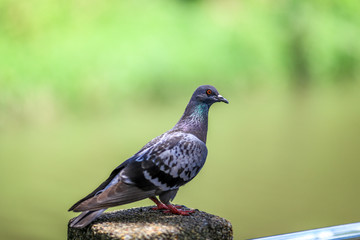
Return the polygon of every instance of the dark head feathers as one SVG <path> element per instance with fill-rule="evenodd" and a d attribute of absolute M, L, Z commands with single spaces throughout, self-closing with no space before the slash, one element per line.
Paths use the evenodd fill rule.
<path fill-rule="evenodd" d="M 216 88 L 210 85 L 202 85 L 197 88 L 193 94 L 190 101 L 191 102 L 205 103 L 209 105 L 210 105 L 216 102 L 220 102 L 229 103 L 226 99 L 219 94 Z"/>

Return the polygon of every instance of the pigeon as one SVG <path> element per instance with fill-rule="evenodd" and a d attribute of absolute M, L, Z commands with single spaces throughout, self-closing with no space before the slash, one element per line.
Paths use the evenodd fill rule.
<path fill-rule="evenodd" d="M 108 178 L 98 187 L 91 193 L 74 204 L 68 211 L 83 212 L 69 223 L 70 227 L 79 228 L 83 228 L 87 226 L 99 216 L 108 208 L 125 204 L 149 198 L 157 205 L 154 209 L 164 210 L 166 212 L 181 215 L 188 215 L 195 211 L 182 209 L 182 206 L 174 205 L 170 203 L 174 198 L 177 193 L 179 188 L 190 181 L 199 173 L 205 162 L 207 155 L 206 141 L 208 126 L 208 114 L 210 106 L 216 102 L 220 102 L 229 103 L 228 100 L 219 94 L 215 87 L 208 85 L 202 85 L 197 88 L 193 94 L 182 116 L 173 128 L 150 141 L 135 154 L 113 170 Z"/>

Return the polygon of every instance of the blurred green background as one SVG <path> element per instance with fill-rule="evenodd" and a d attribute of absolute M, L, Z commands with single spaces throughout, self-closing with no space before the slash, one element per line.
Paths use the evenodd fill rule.
<path fill-rule="evenodd" d="M 248 0 L 196 1 L 167 0 L 109 1 L 91 0 L 55 1 L 37 0 L 0 0 L 0 239 L 65 239 L 68 219 L 77 215 L 66 211 L 72 204 L 91 191 L 106 178 L 115 167 L 133 154 L 149 140 L 171 128 L 180 117 L 192 93 L 199 84 L 212 84 L 230 101 L 229 105 L 215 104 L 210 111 L 208 142 L 209 154 L 204 168 L 194 180 L 180 190 L 174 202 L 203 210 L 229 219 L 233 223 L 235 239 L 250 238 L 360 221 L 359 171 L 360 167 L 360 2 L 352 0 L 326 1 L 252 1 Z M 148 200 L 119 207 L 124 208 L 153 204 Z"/>

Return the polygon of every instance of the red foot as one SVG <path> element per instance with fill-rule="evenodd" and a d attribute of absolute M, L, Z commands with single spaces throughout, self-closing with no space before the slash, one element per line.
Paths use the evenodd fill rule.
<path fill-rule="evenodd" d="M 194 210 L 182 210 L 182 206 L 178 205 L 166 204 L 166 205 L 161 202 L 155 197 L 150 197 L 150 198 L 157 206 L 152 208 L 152 210 L 166 210 L 163 212 L 167 213 L 171 213 L 181 215 L 190 215 L 190 213 L 194 213 L 196 211 Z"/>
<path fill-rule="evenodd" d="M 166 213 L 171 213 L 179 215 L 190 215 L 190 213 L 194 213 L 196 211 L 194 210 L 183 210 L 182 211 L 181 206 L 175 206 L 171 204 L 167 204 L 168 210 L 164 211 Z"/>
<path fill-rule="evenodd" d="M 153 210 L 167 210 L 168 209 L 166 205 L 162 203 L 158 204 L 156 207 L 150 208 Z"/>
<path fill-rule="evenodd" d="M 174 207 L 178 209 L 182 209 L 183 206 L 179 205 L 171 205 Z"/>

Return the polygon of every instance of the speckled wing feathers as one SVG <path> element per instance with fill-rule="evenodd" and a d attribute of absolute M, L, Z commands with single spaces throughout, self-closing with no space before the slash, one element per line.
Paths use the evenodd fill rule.
<path fill-rule="evenodd" d="M 159 138 L 157 143 L 153 143 L 149 148 L 144 148 L 132 157 L 134 160 L 120 173 L 121 177 L 125 182 L 132 183 L 140 187 L 146 189 L 151 185 L 155 188 L 164 191 L 173 190 L 183 185 L 195 177 L 202 167 L 204 165 L 207 154 L 207 149 L 205 144 L 192 134 L 179 132 L 171 132 L 171 131 L 164 134 Z M 139 171 L 141 168 L 141 174 Z"/>

